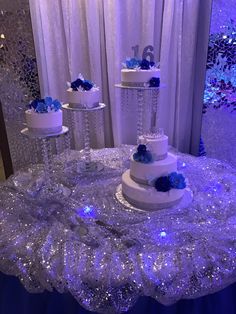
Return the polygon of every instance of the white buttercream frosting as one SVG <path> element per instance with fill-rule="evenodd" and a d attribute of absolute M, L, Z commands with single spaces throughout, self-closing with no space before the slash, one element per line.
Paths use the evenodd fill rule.
<path fill-rule="evenodd" d="M 162 160 L 152 162 L 152 163 L 147 164 L 135 161 L 132 156 L 130 159 L 131 160 L 130 167 L 130 173 L 133 179 L 137 181 L 138 182 L 146 183 L 147 184 L 154 179 L 159 177 L 168 175 L 169 173 L 177 171 L 177 158 L 173 155 L 168 153 L 168 157 Z"/>
<path fill-rule="evenodd" d="M 50 134 L 59 132 L 62 128 L 62 110 L 47 112 L 49 113 L 38 113 L 33 110 L 30 109 L 25 112 L 27 126 L 30 131 L 33 132 L 37 132 L 37 134 L 41 134 L 39 133 L 45 134 L 45 130 L 50 130 Z"/>
<path fill-rule="evenodd" d="M 128 170 L 122 174 L 122 192 L 124 196 L 128 201 L 132 202 L 135 206 L 146 209 L 151 209 L 153 210 L 162 208 L 167 207 L 180 200 L 184 194 L 185 190 L 183 189 L 172 189 L 167 192 L 160 192 L 155 189 L 155 187 L 142 184 L 136 182 L 131 178 L 130 174 L 130 170 Z"/>
<path fill-rule="evenodd" d="M 159 78 L 160 76 L 160 69 L 154 68 L 148 70 L 134 69 L 122 69 L 121 72 L 121 83 L 128 86 L 129 84 L 129 82 L 131 86 L 133 82 L 134 83 L 148 84 L 151 78 L 156 77 L 154 78 Z"/>
<path fill-rule="evenodd" d="M 81 106 L 81 105 L 87 108 L 92 108 L 99 104 L 100 97 L 100 93 L 99 89 L 92 89 L 88 91 L 81 90 L 75 91 L 74 92 L 71 88 L 67 90 L 67 95 L 69 104 L 73 105 L 71 106 L 77 106 L 75 105 Z"/>
<path fill-rule="evenodd" d="M 168 136 L 167 136 L 163 134 L 146 134 L 148 135 L 143 135 L 139 137 L 139 142 L 146 145 L 148 150 L 150 150 L 153 156 L 153 158 L 158 160 L 159 159 L 158 156 L 162 156 L 165 158 L 167 157 L 168 147 Z"/>

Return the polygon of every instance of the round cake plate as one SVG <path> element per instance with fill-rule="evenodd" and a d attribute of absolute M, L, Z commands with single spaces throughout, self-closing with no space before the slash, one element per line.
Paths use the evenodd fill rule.
<path fill-rule="evenodd" d="M 120 84 L 115 84 L 115 88 L 116 87 L 124 89 L 128 89 L 143 90 L 153 90 L 161 88 L 162 86 L 157 87 L 141 86 L 127 86 Z"/>
<path fill-rule="evenodd" d="M 166 88 L 167 85 L 165 84 L 160 84 L 160 86 L 158 87 L 152 87 L 146 86 L 148 87 L 142 86 L 125 86 L 121 84 L 115 84 L 115 87 L 123 89 L 127 89 L 140 90 L 156 90 L 164 88 Z"/>
<path fill-rule="evenodd" d="M 87 165 L 85 161 L 81 161 L 83 162 L 77 166 L 77 173 L 92 173 L 94 174 L 95 172 L 99 172 L 104 169 L 104 165 L 103 164 L 96 161 L 90 161 Z"/>
<path fill-rule="evenodd" d="M 60 132 L 49 134 L 45 134 L 41 135 L 37 134 L 37 135 L 32 132 L 27 128 L 25 128 L 21 130 L 21 134 L 30 138 L 42 138 L 55 137 L 65 134 L 69 131 L 69 128 L 65 126 L 62 126 L 62 130 Z"/>
<path fill-rule="evenodd" d="M 115 195 L 117 200 L 124 206 L 124 210 L 126 209 L 130 211 L 131 210 L 132 210 L 145 213 L 151 212 L 155 212 L 166 208 L 162 208 L 153 210 L 147 210 L 136 207 L 130 204 L 124 197 L 122 192 L 122 188 L 121 184 L 119 185 L 118 186 Z M 172 208 L 176 206 L 179 208 L 177 209 L 182 209 L 188 207 L 191 203 L 193 199 L 193 193 L 191 189 L 190 188 L 186 188 L 183 196 L 180 201 L 176 204 L 167 208 Z"/>
<path fill-rule="evenodd" d="M 82 111 L 80 112 L 87 111 L 95 111 L 100 110 L 105 108 L 107 106 L 103 103 L 99 103 L 99 105 L 95 107 L 91 108 L 80 108 L 70 107 L 70 104 L 66 104 L 62 105 L 62 108 L 67 110 L 76 111 Z"/>

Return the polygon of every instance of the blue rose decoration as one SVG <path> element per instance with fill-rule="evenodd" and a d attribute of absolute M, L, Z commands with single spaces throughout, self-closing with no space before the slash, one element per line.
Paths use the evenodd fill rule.
<path fill-rule="evenodd" d="M 140 66 L 140 60 L 139 60 L 135 58 L 131 58 L 131 59 L 126 60 L 126 67 L 129 69 L 134 69 Z"/>
<path fill-rule="evenodd" d="M 184 189 L 186 186 L 186 184 L 184 176 L 181 174 L 176 172 L 172 172 L 168 177 L 172 188 L 179 189 Z"/>
<path fill-rule="evenodd" d="M 38 105 L 38 103 L 42 102 L 43 103 L 44 103 L 44 99 L 37 99 L 33 100 L 29 105 L 29 108 L 32 109 L 32 107 L 35 111 Z"/>
<path fill-rule="evenodd" d="M 61 110 L 61 104 L 57 99 L 55 100 L 52 99 L 52 97 L 47 97 L 44 99 L 36 99 L 31 102 L 28 107 L 38 113 L 47 113 L 50 111 L 58 111 L 60 108 Z"/>
<path fill-rule="evenodd" d="M 143 70 L 149 70 L 150 68 L 150 62 L 148 60 L 144 59 L 143 59 L 140 64 L 140 68 Z"/>
<path fill-rule="evenodd" d="M 168 176 L 162 176 L 164 177 L 160 177 L 156 179 L 154 185 L 157 191 L 164 192 L 166 192 L 170 190 L 171 188 L 171 184 Z"/>
<path fill-rule="evenodd" d="M 159 78 L 154 77 L 150 79 L 149 83 L 149 87 L 159 87 L 160 85 L 160 78 Z"/>
<path fill-rule="evenodd" d="M 50 108 L 53 102 L 53 101 L 52 97 L 45 97 L 44 103 L 48 106 L 46 107 L 49 107 Z"/>
<path fill-rule="evenodd" d="M 92 82 L 88 80 L 84 80 L 81 85 L 82 88 L 87 91 L 91 89 L 92 89 L 93 85 L 93 83 Z"/>
<path fill-rule="evenodd" d="M 73 91 L 77 91 L 79 87 L 83 84 L 83 80 L 82 80 L 78 78 L 79 79 L 77 79 L 71 83 L 71 87 Z"/>
<path fill-rule="evenodd" d="M 48 111 L 48 106 L 43 102 L 38 102 L 38 104 L 35 110 L 36 112 L 41 113 L 47 113 Z"/>
<path fill-rule="evenodd" d="M 147 164 L 152 162 L 153 160 L 153 158 L 151 152 L 147 150 L 146 145 L 142 144 L 140 144 L 137 148 L 137 152 L 133 154 L 133 158 L 135 161 Z"/>
<path fill-rule="evenodd" d="M 141 154 L 146 152 L 147 150 L 147 149 L 146 145 L 142 144 L 140 144 L 137 148 L 137 152 Z"/>
<path fill-rule="evenodd" d="M 52 102 L 52 108 L 50 109 L 54 109 L 56 111 L 60 110 L 61 108 L 62 107 L 60 102 L 56 99 Z"/>

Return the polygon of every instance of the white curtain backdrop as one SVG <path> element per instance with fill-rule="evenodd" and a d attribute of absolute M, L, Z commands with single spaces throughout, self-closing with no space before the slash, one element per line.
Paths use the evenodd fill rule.
<path fill-rule="evenodd" d="M 160 99 L 160 104 L 161 108 L 160 115 L 160 119 L 161 123 L 169 137 L 169 142 L 182 152 L 189 152 L 196 155 L 198 154 L 201 126 L 202 110 L 205 75 L 210 23 L 211 13 L 211 0 L 194 0 L 179 0 L 177 1 L 167 0 L 164 5 L 161 50 L 161 80 L 165 87 L 161 90 Z"/>
<path fill-rule="evenodd" d="M 105 117 L 105 138 L 107 146 L 121 144 L 121 134 L 122 126 L 120 118 L 121 113 L 119 93 L 115 92 L 114 84 L 119 82 L 121 65 L 125 58 L 133 55 L 132 46 L 139 45 L 140 49 L 140 55 L 144 47 L 150 44 L 155 47 L 155 60 L 161 60 L 161 80 L 165 87 L 161 89 L 160 108 L 161 124 L 170 138 L 170 143 L 183 151 L 190 152 L 199 139 L 201 123 L 201 103 L 196 103 L 194 96 L 195 85 L 199 82 L 201 87 L 198 92 L 201 102 L 208 34 L 211 5 L 211 0 L 177 0 L 56 0 L 52 1 L 44 0 L 30 0 L 30 5 L 42 96 L 50 95 L 66 102 L 66 82 L 75 79 L 79 73 L 92 80 L 100 87 L 103 94 L 103 100 L 107 105 Z M 195 115 L 198 116 L 197 133 L 193 135 L 193 130 Z M 202 69 L 201 75 L 195 75 L 195 68 Z M 201 41 L 199 36 L 200 28 L 204 34 Z"/>

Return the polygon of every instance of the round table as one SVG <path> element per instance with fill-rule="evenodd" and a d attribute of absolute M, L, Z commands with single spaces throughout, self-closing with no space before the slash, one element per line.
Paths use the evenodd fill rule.
<path fill-rule="evenodd" d="M 81 305 L 89 310 L 101 313 L 117 313 L 128 310 L 140 296 L 151 296 L 164 305 L 172 304 L 181 299 L 196 298 L 222 289 L 236 280 L 236 170 L 228 165 L 217 160 L 178 154 L 178 168 L 188 179 L 188 185 L 193 193 L 193 200 L 187 207 L 179 206 L 152 212 L 140 212 L 124 207 L 115 197 L 116 188 L 120 183 L 122 174 L 129 166 L 129 156 L 135 150 L 131 145 L 118 148 L 92 151 L 92 160 L 98 160 L 104 164 L 104 171 L 85 174 L 75 174 L 75 168 L 84 154 L 72 150 L 69 157 L 62 155 L 55 157 L 53 182 L 66 184 L 72 191 L 70 198 L 66 198 L 59 194 L 47 199 L 40 192 L 44 183 L 44 175 L 41 165 L 34 165 L 16 173 L 0 186 L 0 246 L 1 250 L 0 271 L 6 274 L 17 276 L 29 292 L 41 292 L 55 289 L 60 292 L 70 292 Z"/>

